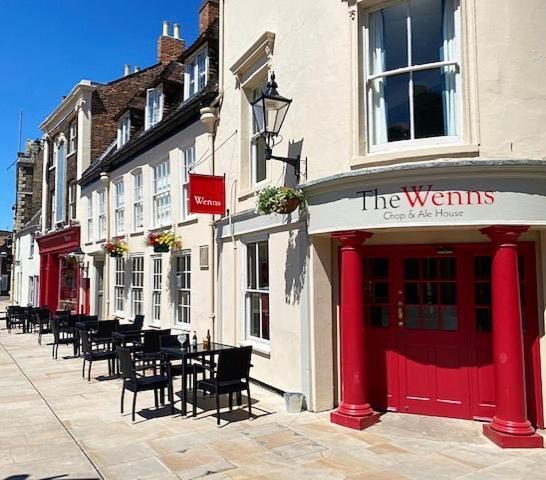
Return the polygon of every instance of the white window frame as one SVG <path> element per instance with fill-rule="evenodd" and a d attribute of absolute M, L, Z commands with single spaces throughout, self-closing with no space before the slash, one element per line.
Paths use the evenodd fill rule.
<path fill-rule="evenodd" d="M 191 324 L 191 256 L 191 250 L 185 250 L 174 258 L 175 264 L 174 290 L 176 293 L 176 310 L 175 315 L 176 323 L 183 327 L 189 327 Z M 183 293 L 187 294 L 187 300 L 186 302 L 182 299 Z"/>
<path fill-rule="evenodd" d="M 163 86 L 161 84 L 154 88 L 147 89 L 146 105 L 145 110 L 145 130 L 151 128 L 161 121 L 163 116 L 164 102 Z M 157 101 L 155 98 L 152 97 L 157 97 Z"/>
<path fill-rule="evenodd" d="M 170 170 L 170 164 L 169 159 L 166 159 L 152 166 L 152 209 L 153 225 L 156 228 L 171 225 L 171 194 L 170 189 L 171 185 Z"/>
<path fill-rule="evenodd" d="M 257 180 L 257 172 L 258 148 L 265 147 L 265 142 L 259 142 L 262 138 L 259 132 L 255 130 L 256 123 L 254 117 L 251 103 L 255 100 L 267 83 L 267 79 L 265 77 L 257 87 L 251 89 L 249 93 L 250 96 L 249 101 L 249 137 L 250 181 L 250 185 L 254 187 L 259 187 L 268 182 L 269 174 L 268 161 L 265 159 L 265 178 L 261 180 Z M 265 149 L 263 153 L 265 154 Z"/>
<path fill-rule="evenodd" d="M 68 193 L 69 199 L 68 212 L 69 220 L 76 220 L 77 216 L 77 187 L 76 183 L 72 183 L 68 185 Z"/>
<path fill-rule="evenodd" d="M 114 303 L 115 313 L 118 315 L 125 316 L 125 259 L 122 257 L 113 258 L 114 262 Z"/>
<path fill-rule="evenodd" d="M 181 174 L 181 178 L 180 182 L 182 187 L 181 189 L 182 193 L 181 198 L 182 201 L 181 208 L 182 215 L 181 216 L 183 220 L 187 220 L 195 218 L 195 214 L 191 214 L 189 211 L 189 174 L 196 163 L 196 154 L 195 143 L 181 148 L 180 152 Z"/>
<path fill-rule="evenodd" d="M 370 54 L 370 14 L 398 3 L 410 3 L 410 0 L 399 0 L 395 2 L 389 2 L 377 7 L 366 10 L 363 40 L 364 46 L 365 82 L 364 84 L 367 126 L 367 144 L 369 153 L 389 152 L 429 146 L 458 145 L 462 143 L 463 113 L 461 69 L 462 60 L 461 55 L 461 37 L 462 33 L 460 21 L 460 1 L 455 0 L 454 23 L 456 38 L 457 59 L 453 61 L 442 61 L 399 68 L 376 74 L 371 75 Z M 457 69 L 456 80 L 457 102 L 457 135 L 404 140 L 389 142 L 382 144 L 373 144 L 373 109 L 369 107 L 373 103 L 371 83 L 374 79 L 435 68 L 439 68 L 456 64 Z M 409 99 L 411 137 L 414 137 L 414 124 L 413 81 L 410 74 Z M 407 41 L 408 49 L 411 54 L 411 31 L 408 5 L 407 24 Z M 411 55 L 407 61 L 411 64 Z"/>
<path fill-rule="evenodd" d="M 56 168 L 55 175 L 55 199 L 54 203 L 55 207 L 54 212 L 55 215 L 53 224 L 56 225 L 64 222 L 66 217 L 66 207 L 65 203 L 66 193 L 66 153 L 67 143 L 64 138 L 56 144 L 55 149 Z M 59 150 L 62 146 L 62 157 L 59 157 Z M 57 210 L 60 202 L 61 210 Z M 62 163 L 60 162 L 60 158 L 62 159 Z M 60 164 L 62 168 L 59 168 Z"/>
<path fill-rule="evenodd" d="M 124 145 L 130 140 L 131 128 L 131 116 L 129 110 L 120 118 L 118 123 L 117 142 L 117 148 L 120 149 Z"/>
<path fill-rule="evenodd" d="M 163 264 L 161 255 L 157 256 L 152 256 L 151 259 L 152 266 L 151 271 L 151 300 L 150 304 L 151 310 L 151 319 L 152 323 L 159 324 L 161 320 L 161 296 L 162 288 Z"/>
<path fill-rule="evenodd" d="M 101 190 L 97 192 L 98 198 L 98 239 L 102 240 L 106 238 L 106 220 L 107 222 L 106 213 L 106 195 L 105 190 Z"/>
<path fill-rule="evenodd" d="M 267 243 L 268 259 L 268 278 L 270 278 L 269 272 L 270 260 L 270 255 L 269 240 L 268 236 L 256 236 L 258 237 L 248 238 L 243 242 L 244 247 L 243 264 L 242 266 L 244 274 L 241 276 L 243 281 L 243 297 L 242 302 L 244 327 L 243 325 L 244 337 L 244 341 L 254 343 L 263 346 L 268 350 L 271 339 L 271 316 L 270 285 L 265 289 L 256 288 L 256 289 L 249 288 L 248 267 L 248 254 L 249 248 L 256 248 L 256 257 L 258 260 L 258 243 Z M 250 334 L 250 324 L 251 320 L 250 315 L 251 311 L 250 304 L 252 294 L 268 294 L 269 316 L 269 339 L 262 338 L 262 336 L 255 336 Z M 259 260 L 256 263 L 256 277 L 259 285 Z M 260 332 L 262 329 L 262 321 L 260 317 Z"/>
<path fill-rule="evenodd" d="M 68 148 L 67 155 L 69 155 L 76 152 L 77 150 L 77 120 L 75 120 L 70 124 L 69 129 L 69 135 Z"/>
<path fill-rule="evenodd" d="M 186 100 L 201 91 L 208 84 L 209 59 L 207 47 L 200 50 L 186 61 L 186 66 L 184 87 L 184 99 Z M 200 65 L 199 59 L 204 59 L 204 65 Z"/>
<path fill-rule="evenodd" d="M 92 242 L 94 238 L 93 231 L 93 198 L 91 193 L 90 195 L 86 197 L 87 199 L 87 234 L 86 239 L 87 237 L 87 242 Z"/>
<path fill-rule="evenodd" d="M 125 206 L 124 181 L 122 177 L 113 183 L 114 199 L 114 212 L 115 234 L 118 235 L 122 235 L 125 231 Z"/>
<path fill-rule="evenodd" d="M 132 209 L 133 213 L 132 217 L 133 223 L 133 232 L 140 231 L 144 228 L 144 182 L 142 169 L 133 170 L 131 177 L 132 181 L 133 202 Z"/>
<path fill-rule="evenodd" d="M 144 293 L 144 275 L 145 271 L 144 264 L 144 257 L 141 255 L 135 255 L 130 257 L 131 265 L 130 264 L 131 272 L 131 281 L 130 285 L 131 295 L 131 315 L 133 316 L 140 314 L 144 314 L 144 301 L 143 297 Z"/>

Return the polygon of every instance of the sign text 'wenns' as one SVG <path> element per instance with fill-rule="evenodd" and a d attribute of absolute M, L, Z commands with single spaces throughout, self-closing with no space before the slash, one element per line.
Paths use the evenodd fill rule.
<path fill-rule="evenodd" d="M 190 213 L 218 214 L 223 216 L 225 213 L 225 177 L 208 175 L 194 174 L 189 173 L 189 209 Z"/>
<path fill-rule="evenodd" d="M 398 221 L 437 218 L 460 217 L 464 216 L 465 208 L 471 206 L 491 205 L 496 201 L 493 191 L 477 191 L 467 190 L 463 191 L 453 190 L 434 191 L 432 183 L 428 185 L 417 185 L 401 186 L 399 193 L 381 193 L 378 188 L 363 190 L 356 192 L 362 197 L 362 211 L 382 211 L 384 221 L 394 220 Z"/>

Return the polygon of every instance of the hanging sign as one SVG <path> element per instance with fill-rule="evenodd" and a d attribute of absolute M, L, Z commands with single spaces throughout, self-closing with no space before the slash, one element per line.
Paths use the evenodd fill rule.
<path fill-rule="evenodd" d="M 223 216 L 225 213 L 225 177 L 208 175 L 194 174 L 189 173 L 189 209 L 190 213 L 218 214 Z"/>

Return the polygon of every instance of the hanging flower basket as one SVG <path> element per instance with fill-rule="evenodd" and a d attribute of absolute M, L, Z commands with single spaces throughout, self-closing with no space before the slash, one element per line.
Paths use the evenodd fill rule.
<path fill-rule="evenodd" d="M 121 257 L 128 252 L 128 246 L 125 241 L 115 239 L 104 244 L 103 248 L 104 252 L 108 254 L 111 258 L 117 258 Z"/>
<path fill-rule="evenodd" d="M 152 246 L 155 253 L 166 253 L 171 250 L 177 250 L 181 249 L 182 245 L 180 238 L 175 235 L 172 231 L 159 232 L 161 233 L 150 232 L 147 236 L 144 243 L 148 246 Z"/>
<path fill-rule="evenodd" d="M 269 186 L 262 189 L 258 194 L 256 209 L 259 214 L 265 215 L 273 213 L 288 214 L 294 211 L 299 207 L 302 208 L 305 204 L 305 198 L 303 192 L 286 187 L 277 187 Z"/>
<path fill-rule="evenodd" d="M 78 265 L 79 264 L 79 260 L 77 256 L 73 253 L 70 253 L 65 256 L 64 260 L 67 267 L 74 267 Z"/>

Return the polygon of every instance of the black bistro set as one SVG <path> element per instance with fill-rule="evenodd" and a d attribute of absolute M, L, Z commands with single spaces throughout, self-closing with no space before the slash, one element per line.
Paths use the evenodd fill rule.
<path fill-rule="evenodd" d="M 233 397 L 236 396 L 237 405 L 242 405 L 242 392 L 246 393 L 248 401 L 248 415 L 252 418 L 249 378 L 251 364 L 252 346 L 238 347 L 207 341 L 200 343 L 191 342 L 188 333 L 173 334 L 170 329 L 144 328 L 144 315 L 136 315 L 132 323 L 122 323 L 118 320 L 100 320 L 94 315 L 73 314 L 67 311 L 50 312 L 47 308 L 8 306 L 6 313 L 6 326 L 10 334 L 13 329 L 21 329 L 23 333 L 38 333 L 38 344 L 44 343 L 42 337 L 47 334 L 52 348 L 52 358 L 58 359 L 59 346 L 71 347 L 74 357 L 82 358 L 82 377 L 90 381 L 93 363 L 107 361 L 109 378 L 122 380 L 120 413 L 124 413 L 124 400 L 126 391 L 132 392 L 132 420 L 135 420 L 137 395 L 144 391 L 154 391 L 155 408 L 165 404 L 165 391 L 171 408 L 171 414 L 175 414 L 175 378 L 180 377 L 181 414 L 185 417 L 188 413 L 189 393 L 188 385 L 192 387 L 192 416 L 197 416 L 197 391 L 201 390 L 204 396 L 214 396 L 216 401 L 217 424 L 220 425 L 220 396 L 229 395 L 229 409 L 233 409 Z"/>

